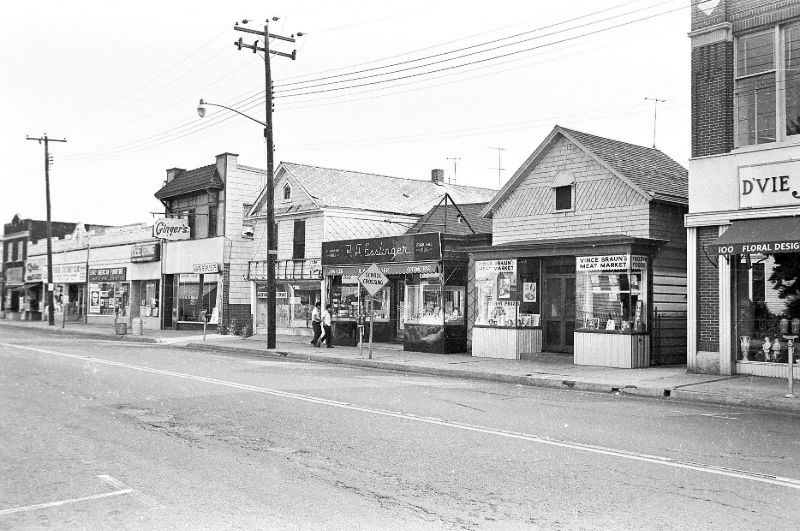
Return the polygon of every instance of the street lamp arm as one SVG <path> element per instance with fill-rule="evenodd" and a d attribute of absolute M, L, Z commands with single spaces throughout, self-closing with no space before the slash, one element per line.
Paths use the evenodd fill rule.
<path fill-rule="evenodd" d="M 198 109 L 198 113 L 202 119 L 205 114 L 205 110 L 204 106 L 214 106 L 226 109 L 250 120 L 258 123 L 264 127 L 268 127 L 266 123 L 260 120 L 256 119 L 233 108 L 224 105 L 208 102 L 201 99 L 199 103 Z"/>

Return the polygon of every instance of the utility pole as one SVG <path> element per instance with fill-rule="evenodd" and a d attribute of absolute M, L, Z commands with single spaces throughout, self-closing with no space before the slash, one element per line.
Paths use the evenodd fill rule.
<path fill-rule="evenodd" d="M 653 135 L 653 143 L 652 147 L 656 149 L 656 131 L 657 111 L 657 107 L 658 103 L 662 103 L 666 101 L 665 99 L 662 99 L 646 97 L 643 99 L 646 100 L 653 101 L 654 107 Z"/>
<path fill-rule="evenodd" d="M 55 325 L 54 317 L 53 280 L 52 251 L 51 203 L 49 177 L 50 158 L 49 151 L 49 142 L 66 142 L 66 139 L 50 139 L 45 132 L 42 137 L 34 138 L 26 135 L 26 140 L 34 140 L 44 144 L 45 186 L 46 184 L 46 210 L 47 262 L 47 293 L 48 315 L 48 323 L 50 327 Z"/>
<path fill-rule="evenodd" d="M 492 149 L 497 150 L 498 154 L 498 164 L 497 168 L 498 174 L 498 187 L 502 189 L 502 171 L 504 171 L 504 168 L 502 168 L 502 152 L 505 151 L 505 148 L 499 147 L 490 147 L 487 149 Z M 494 168 L 489 168 L 492 169 Z"/>
<path fill-rule="evenodd" d="M 264 135 L 266 141 L 267 159 L 267 299 L 267 349 L 276 349 L 276 276 L 277 234 L 275 234 L 274 207 L 274 167 L 273 124 L 272 117 L 273 101 L 270 56 L 271 54 L 296 60 L 296 49 L 291 54 L 269 49 L 269 38 L 295 43 L 294 35 L 287 37 L 269 33 L 268 25 L 270 20 L 265 21 L 263 32 L 235 24 L 234 30 L 254 34 L 260 36 L 264 47 L 259 47 L 259 40 L 254 41 L 252 45 L 244 44 L 241 37 L 234 43 L 239 50 L 246 48 L 256 53 L 260 51 L 264 52 L 265 92 L 266 109 Z M 277 21 L 278 17 L 273 17 L 271 21 Z M 247 20 L 241 22 L 247 24 Z"/>
<path fill-rule="evenodd" d="M 454 184 L 456 183 L 457 173 L 457 161 L 461 160 L 461 158 L 459 157 L 447 157 L 447 160 L 452 160 L 453 162 L 454 173 L 453 174 L 453 178 L 451 182 Z"/>

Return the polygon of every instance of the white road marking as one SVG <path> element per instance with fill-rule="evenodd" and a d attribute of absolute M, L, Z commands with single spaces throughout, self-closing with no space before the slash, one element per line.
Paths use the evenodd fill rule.
<path fill-rule="evenodd" d="M 0 516 L 30 511 L 76 503 L 92 500 L 107 498 L 131 493 L 133 489 L 125 489 L 121 490 L 88 496 L 38 504 L 1 510 L 0 511 Z"/>
<path fill-rule="evenodd" d="M 3 346 L 123 368 L 149 373 L 214 384 L 247 391 L 382 416 L 441 426 L 466 431 L 498 436 L 552 446 L 681 469 L 763 483 L 800 490 L 800 480 L 791 478 L 700 463 L 676 460 L 671 458 L 587 444 L 544 438 L 536 435 L 491 428 L 431 417 L 420 416 L 410 413 L 396 412 L 360 406 L 350 403 L 283 391 L 172 371 L 158 369 L 98 358 L 64 353 L 47 349 L 0 343 Z"/>

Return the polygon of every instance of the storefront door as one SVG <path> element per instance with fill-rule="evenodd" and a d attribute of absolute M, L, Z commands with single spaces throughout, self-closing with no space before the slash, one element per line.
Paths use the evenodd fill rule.
<path fill-rule="evenodd" d="M 391 296 L 392 303 L 391 312 L 391 319 L 395 332 L 395 337 L 399 339 L 404 339 L 405 307 L 405 287 L 406 283 L 404 279 L 392 282 L 392 290 L 393 292 Z"/>
<path fill-rule="evenodd" d="M 562 263 L 545 264 L 544 269 L 544 295 L 542 303 L 543 331 L 543 351 L 573 353 L 575 317 L 575 281 L 574 258 L 572 264 Z"/>

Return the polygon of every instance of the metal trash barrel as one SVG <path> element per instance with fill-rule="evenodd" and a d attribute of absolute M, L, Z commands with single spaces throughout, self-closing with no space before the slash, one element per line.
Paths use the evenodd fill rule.
<path fill-rule="evenodd" d="M 127 323 L 123 322 L 118 322 L 116 325 L 115 329 L 116 335 L 126 335 L 127 333 Z"/>
<path fill-rule="evenodd" d="M 135 318 L 131 320 L 132 330 L 132 334 L 135 335 L 143 335 L 143 320 L 140 318 Z"/>

